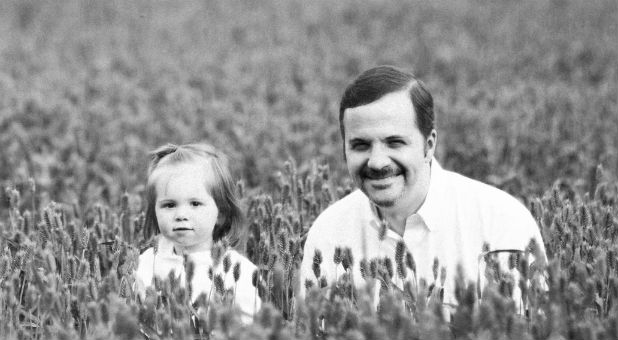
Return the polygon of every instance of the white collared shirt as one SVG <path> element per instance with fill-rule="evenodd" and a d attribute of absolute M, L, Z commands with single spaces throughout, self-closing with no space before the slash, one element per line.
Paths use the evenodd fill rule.
<path fill-rule="evenodd" d="M 238 306 L 242 312 L 241 321 L 246 324 L 252 322 L 253 316 L 261 307 L 261 301 L 255 288 L 252 284 L 252 276 L 257 267 L 248 259 L 234 250 L 227 250 L 220 259 L 230 255 L 231 263 L 229 271 L 225 272 L 221 260 L 214 268 L 211 251 L 200 251 L 188 255 L 188 259 L 195 264 L 192 282 L 192 293 L 191 300 L 195 301 L 203 292 L 207 297 L 215 295 L 213 283 L 209 278 L 208 271 L 212 267 L 213 275 L 222 275 L 225 290 L 232 289 L 235 293 L 234 304 Z M 154 248 L 150 248 L 143 252 L 139 257 L 138 269 L 135 273 L 137 290 L 141 297 L 144 298 L 146 288 L 153 285 L 153 278 L 167 279 L 170 272 L 174 272 L 175 276 L 179 279 L 181 286 L 185 286 L 186 276 L 184 258 L 174 252 L 173 242 L 160 235 L 157 241 L 157 250 L 155 254 Z M 240 275 L 237 283 L 233 278 L 233 268 L 236 263 L 240 263 Z"/>
<path fill-rule="evenodd" d="M 403 237 L 389 229 L 384 239 L 379 241 L 380 222 L 373 205 L 363 192 L 358 189 L 332 205 L 320 214 L 313 224 L 307 235 L 300 275 L 300 295 L 305 296 L 305 279 L 316 281 L 312 268 L 315 250 L 319 248 L 323 257 L 321 271 L 329 283 L 345 271 L 341 265 L 335 266 L 333 258 L 335 247 L 349 247 L 354 257 L 353 278 L 356 286 L 361 287 L 366 282 L 361 278 L 359 262 L 363 258 L 369 260 L 376 257 L 391 257 L 395 265 L 395 248 L 398 241 L 403 240 L 415 259 L 418 279 L 424 278 L 428 285 L 434 283 L 433 266 L 435 257 L 439 262 L 438 278 L 435 283 L 439 287 L 441 267 L 446 268 L 446 275 L 444 303 L 455 304 L 454 287 L 457 264 L 461 263 L 467 282 L 476 282 L 479 275 L 479 258 L 484 243 L 488 243 L 491 249 L 512 249 L 525 250 L 531 239 L 535 239 L 544 253 L 542 238 L 535 220 L 523 204 L 510 195 L 496 188 L 444 169 L 433 158 L 431 166 L 431 175 L 428 193 L 418 212 L 407 218 Z M 398 284 L 403 281 L 395 275 L 394 283 Z M 413 274 L 408 270 L 408 278 Z"/>

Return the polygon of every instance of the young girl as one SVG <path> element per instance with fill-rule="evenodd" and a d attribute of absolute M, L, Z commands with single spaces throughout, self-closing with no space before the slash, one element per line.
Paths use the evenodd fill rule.
<path fill-rule="evenodd" d="M 190 144 L 178 146 L 169 144 L 159 148 L 152 153 L 147 185 L 146 234 L 153 233 L 158 234 L 155 246 L 148 249 L 140 255 L 138 268 L 136 274 L 136 287 L 143 299 L 146 287 L 153 285 L 155 276 L 165 280 L 172 271 L 179 278 L 182 285 L 186 285 L 187 278 L 185 261 L 191 261 L 194 265 L 191 283 L 192 292 L 191 298 L 194 302 L 202 292 L 212 297 L 223 281 L 225 291 L 231 290 L 235 292 L 233 300 L 242 312 L 241 321 L 250 322 L 254 313 L 259 310 L 261 302 L 252 283 L 252 276 L 256 266 L 241 254 L 232 250 L 227 250 L 220 256 L 211 256 L 214 243 L 224 239 L 233 246 L 238 242 L 242 232 L 242 215 L 234 192 L 235 186 L 227 166 L 226 157 L 212 146 L 205 144 Z M 218 281 L 218 287 L 212 281 Z"/>

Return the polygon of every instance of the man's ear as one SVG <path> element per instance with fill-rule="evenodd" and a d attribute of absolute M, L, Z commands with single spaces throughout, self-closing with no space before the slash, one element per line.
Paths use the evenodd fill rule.
<path fill-rule="evenodd" d="M 436 149 L 437 139 L 437 131 L 434 129 L 432 129 L 425 141 L 424 152 L 424 153 L 425 162 L 430 162 L 434 155 Z"/>

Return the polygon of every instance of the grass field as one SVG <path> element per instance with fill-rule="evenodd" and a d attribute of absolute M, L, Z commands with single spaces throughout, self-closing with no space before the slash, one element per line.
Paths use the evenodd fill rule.
<path fill-rule="evenodd" d="M 231 329 L 224 306 L 204 319 L 214 337 L 297 338 L 416 338 L 618 339 L 616 255 L 618 140 L 618 2 L 614 0 L 424 1 L 227 0 L 181 1 L 9 0 L 0 2 L 0 200 L 0 289 L 0 332 L 7 338 L 140 338 L 139 328 L 157 327 L 152 334 L 173 339 L 191 327 L 182 294 L 167 305 L 138 303 L 131 291 L 131 269 L 140 243 L 147 152 L 162 144 L 207 140 L 231 156 L 233 169 L 244 189 L 243 203 L 251 233 L 247 253 L 263 270 L 273 308 L 266 308 L 252 327 Z M 509 310 L 504 288 L 481 305 L 463 303 L 450 328 L 420 301 L 416 315 L 405 314 L 393 304 L 379 312 L 351 307 L 349 300 L 324 295 L 306 307 L 295 306 L 287 287 L 292 287 L 304 234 L 316 214 L 351 188 L 342 155 L 337 115 L 342 90 L 361 71 L 383 63 L 410 69 L 429 86 L 436 104 L 439 161 L 445 167 L 499 187 L 522 199 L 539 219 L 549 255 L 550 290 L 533 296 L 538 313 L 520 319 Z M 319 315 L 327 315 L 326 327 L 318 324 Z M 286 251 L 276 245 L 282 240 L 291 245 Z M 263 253 L 274 255 L 275 260 L 263 261 Z"/>

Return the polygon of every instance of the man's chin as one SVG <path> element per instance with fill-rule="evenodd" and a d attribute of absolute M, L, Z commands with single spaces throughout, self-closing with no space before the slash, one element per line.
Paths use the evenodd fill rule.
<path fill-rule="evenodd" d="M 392 207 L 396 204 L 396 199 L 384 197 L 381 197 L 377 195 L 373 195 L 369 192 L 367 190 L 363 190 L 363 191 L 368 198 L 369 198 L 372 203 L 379 207 L 387 208 Z"/>
<path fill-rule="evenodd" d="M 384 208 L 389 208 L 394 206 L 396 202 L 394 201 L 396 200 L 387 200 L 371 199 L 372 203 L 374 203 L 376 206 Z"/>

